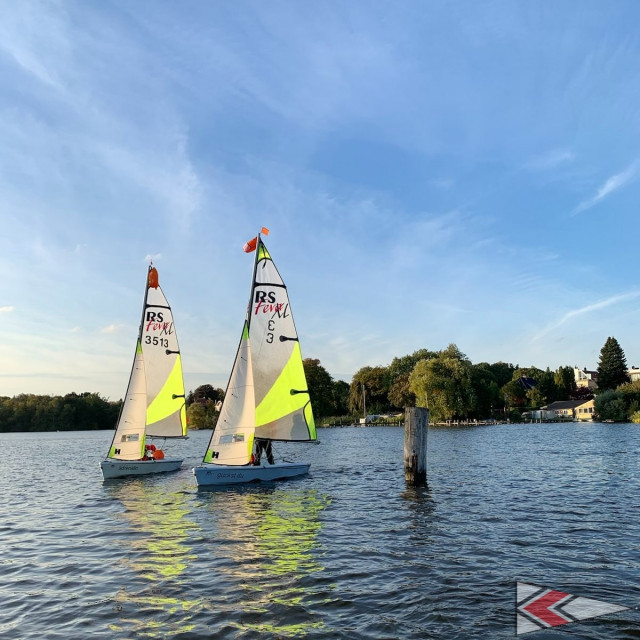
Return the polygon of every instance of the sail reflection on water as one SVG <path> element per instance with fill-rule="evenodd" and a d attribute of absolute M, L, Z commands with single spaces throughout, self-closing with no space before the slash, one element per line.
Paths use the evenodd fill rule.
<path fill-rule="evenodd" d="M 106 488 L 111 497 L 121 502 L 126 511 L 116 516 L 128 524 L 130 531 L 120 539 L 123 550 L 121 562 L 130 569 L 137 579 L 130 587 L 121 589 L 115 597 L 116 607 L 120 614 L 118 623 L 109 626 L 113 632 L 134 632 L 149 638 L 166 638 L 193 630 L 192 619 L 203 606 L 202 599 L 190 600 L 183 599 L 185 578 L 184 573 L 190 563 L 197 558 L 189 544 L 189 536 L 198 526 L 186 517 L 191 512 L 190 495 L 182 491 L 166 492 L 159 486 L 133 480 Z M 137 612 L 142 608 L 148 610 L 143 619 L 138 619 Z M 148 609 L 156 610 L 156 614 L 149 616 Z M 142 589 L 135 589 L 141 583 Z"/>
<path fill-rule="evenodd" d="M 245 492 L 216 492 L 208 506 L 215 521 L 216 538 L 230 542 L 225 552 L 232 554 L 228 562 L 221 562 L 216 569 L 222 579 L 236 586 L 230 590 L 244 609 L 243 619 L 235 625 L 251 637 L 258 637 L 258 633 L 269 633 L 277 637 L 302 637 L 312 629 L 322 628 L 323 624 L 318 616 L 310 617 L 305 602 L 311 597 L 318 603 L 318 594 L 313 593 L 314 580 L 309 577 L 324 569 L 320 562 L 322 551 L 318 536 L 322 527 L 321 515 L 330 503 L 330 498 L 314 489 L 302 489 L 265 487 Z"/>

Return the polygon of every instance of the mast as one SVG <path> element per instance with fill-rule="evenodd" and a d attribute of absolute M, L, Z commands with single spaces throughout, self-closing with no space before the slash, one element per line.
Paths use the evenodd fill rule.
<path fill-rule="evenodd" d="M 366 399 L 365 386 L 363 381 L 362 385 L 363 405 L 363 417 L 365 420 L 365 424 L 366 422 Z"/>

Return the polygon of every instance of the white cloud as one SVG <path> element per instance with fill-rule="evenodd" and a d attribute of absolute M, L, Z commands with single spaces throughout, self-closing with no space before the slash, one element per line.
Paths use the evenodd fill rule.
<path fill-rule="evenodd" d="M 114 333 L 118 331 L 120 325 L 112 324 L 108 326 L 101 329 L 99 333 L 108 334 Z"/>
<path fill-rule="evenodd" d="M 10 313 L 14 311 L 14 307 L 12 306 L 2 306 L 4 307 L 0 307 L 0 313 Z"/>
<path fill-rule="evenodd" d="M 636 298 L 640 296 L 640 291 L 634 291 L 624 294 L 620 294 L 580 308 L 567 312 L 558 320 L 545 327 L 541 332 L 534 336 L 534 340 L 537 340 L 563 325 L 572 319 L 585 314 Z"/>
<path fill-rule="evenodd" d="M 626 169 L 622 172 L 612 176 L 599 188 L 595 196 L 577 206 L 572 213 L 572 216 L 582 212 L 592 207 L 598 203 L 603 199 L 612 193 L 618 190 L 634 178 L 637 172 L 638 163 L 634 162 Z"/>
<path fill-rule="evenodd" d="M 567 163 L 575 159 L 575 154 L 568 150 L 562 150 L 558 149 L 537 157 L 533 159 L 527 164 L 527 168 L 538 171 L 544 171 L 554 169 L 560 165 Z"/>

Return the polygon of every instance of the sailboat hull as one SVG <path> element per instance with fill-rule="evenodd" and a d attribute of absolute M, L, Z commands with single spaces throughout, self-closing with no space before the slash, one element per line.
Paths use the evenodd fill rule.
<path fill-rule="evenodd" d="M 180 469 L 183 459 L 165 458 L 161 460 L 130 461 L 120 460 L 103 460 L 100 464 L 104 480 L 132 476 L 147 475 L 175 471 Z"/>
<path fill-rule="evenodd" d="M 267 482 L 307 475 L 311 464 L 301 463 L 279 463 L 274 465 L 256 466 L 230 466 L 210 464 L 204 464 L 192 469 L 198 486 L 215 486 L 261 482 Z"/>

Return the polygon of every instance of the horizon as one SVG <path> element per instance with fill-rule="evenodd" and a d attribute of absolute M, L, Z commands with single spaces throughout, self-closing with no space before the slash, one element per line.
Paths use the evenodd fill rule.
<path fill-rule="evenodd" d="M 205 383 L 225 389 L 244 321 L 253 260 L 241 248 L 265 226 L 271 231 L 265 242 L 287 286 L 304 358 L 316 358 L 334 379 L 347 381 L 364 366 L 381 366 L 423 348 L 438 352 L 453 342 L 473 363 L 502 361 L 523 367 L 596 366 L 607 336 L 617 338 L 630 366 L 640 366 L 640 345 L 634 328 L 640 318 L 640 287 L 635 276 L 636 204 L 640 195 L 638 145 L 640 114 L 635 103 L 640 39 L 634 27 L 640 5 L 623 0 L 612 10 L 595 1 L 555 6 L 502 2 L 479 6 L 464 0 L 427 6 L 415 0 L 401 5 L 329 2 L 312 8 L 292 2 L 228 4 L 151 2 L 90 4 L 72 0 L 62 3 L 7 3 L 0 28 L 0 67 L 3 79 L 0 163 L 3 285 L 0 296 L 0 396 L 94 392 L 116 401 L 124 396 L 132 363 L 149 260 L 153 261 L 174 314 L 188 392 Z"/>

